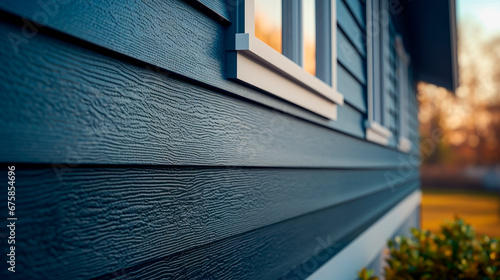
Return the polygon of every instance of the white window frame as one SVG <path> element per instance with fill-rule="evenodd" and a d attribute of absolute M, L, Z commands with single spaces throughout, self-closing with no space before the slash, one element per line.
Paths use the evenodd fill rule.
<path fill-rule="evenodd" d="M 302 67 L 260 40 L 255 35 L 254 0 L 239 1 L 237 24 L 243 24 L 242 28 L 236 31 L 234 45 L 235 56 L 228 60 L 229 66 L 228 76 L 232 79 L 254 86 L 333 121 L 337 119 L 337 105 L 343 105 L 345 97 L 337 91 L 337 83 L 336 26 L 336 0 L 330 0 L 331 46 L 330 50 L 331 58 L 331 85 L 310 74 Z"/>
<path fill-rule="evenodd" d="M 408 70 L 410 62 L 410 58 L 404 47 L 403 41 L 401 36 L 397 36 L 395 41 L 395 45 L 398 57 L 398 74 L 397 72 L 399 83 L 399 128 L 400 134 L 398 146 L 398 149 L 404 152 L 408 152 L 411 150 L 412 144 L 409 138 L 410 133 L 409 126 L 409 112 L 404 108 L 409 106 L 410 83 Z"/>
<path fill-rule="evenodd" d="M 382 120 L 375 117 L 378 116 L 382 117 L 384 104 L 383 103 L 383 69 L 384 65 L 381 53 L 384 39 L 389 35 L 389 27 L 388 22 L 384 22 L 382 16 L 388 16 L 388 12 L 387 1 L 381 0 L 366 0 L 367 27 L 366 39 L 367 45 L 367 99 L 368 103 L 367 114 L 367 120 L 365 123 L 366 135 L 366 139 L 373 142 L 384 145 L 388 145 L 389 140 L 392 136 L 392 132 L 381 124 Z"/>

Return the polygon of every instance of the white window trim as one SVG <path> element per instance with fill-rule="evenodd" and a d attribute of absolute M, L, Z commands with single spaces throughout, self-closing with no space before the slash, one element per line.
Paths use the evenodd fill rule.
<path fill-rule="evenodd" d="M 412 146 L 412 144 L 410 140 L 408 138 L 404 137 L 400 137 L 398 147 L 398 149 L 402 151 L 407 153 L 411 150 Z"/>
<path fill-rule="evenodd" d="M 398 68 L 399 84 L 399 111 L 400 109 L 399 126 L 400 136 L 399 138 L 398 149 L 404 152 L 408 152 L 412 149 L 412 144 L 409 139 L 409 128 L 408 111 L 404 109 L 406 104 L 407 104 L 409 96 L 409 92 L 408 69 L 410 61 L 410 57 L 405 50 L 403 42 L 401 36 L 397 36 L 395 42 L 395 46 L 400 63 L 401 63 Z"/>
<path fill-rule="evenodd" d="M 374 52 L 380 56 L 380 36 L 383 32 L 382 28 L 389 28 L 381 23 L 380 12 L 382 9 L 378 9 L 379 5 L 386 1 L 374 0 L 367 0 L 366 3 L 367 27 L 366 37 L 367 45 L 367 98 L 368 104 L 367 113 L 368 117 L 365 123 L 366 135 L 366 139 L 373 142 L 384 145 L 388 145 L 389 140 L 392 136 L 392 132 L 377 121 L 375 120 L 374 115 L 382 108 L 376 108 L 375 102 L 377 98 L 382 103 L 382 88 L 380 82 L 382 78 L 380 75 L 382 71 L 375 71 L 374 64 L 381 65 L 381 57 L 375 57 Z M 374 31 L 374 27 L 379 33 L 375 34 Z M 387 10 L 387 5 L 384 5 L 383 9 Z M 384 112 L 381 110 L 380 115 Z"/>
<path fill-rule="evenodd" d="M 256 87 L 329 119 L 337 120 L 337 105 L 343 105 L 344 101 L 343 95 L 337 91 L 336 74 L 337 63 L 336 46 L 336 0 L 331 0 L 331 78 L 332 84 L 331 86 L 307 72 L 303 68 L 255 37 L 254 0 L 245 0 L 243 4 L 244 12 L 244 33 L 236 33 L 234 48 L 236 55 L 234 59 L 229 59 L 229 77 L 239 81 Z"/>
<path fill-rule="evenodd" d="M 388 145 L 389 141 L 389 140 L 392 136 L 392 132 L 388 129 L 377 122 L 368 120 L 365 122 L 366 132 L 366 139 L 376 143 L 384 145 Z"/>

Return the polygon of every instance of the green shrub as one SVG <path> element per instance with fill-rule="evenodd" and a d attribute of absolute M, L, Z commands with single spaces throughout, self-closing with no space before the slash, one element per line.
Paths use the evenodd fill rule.
<path fill-rule="evenodd" d="M 477 280 L 495 279 L 500 280 L 500 247 L 497 240 L 487 236 L 477 237 L 472 226 L 457 218 L 452 222 L 448 222 L 442 225 L 440 233 L 436 234 L 426 231 L 412 229 L 411 237 L 397 237 L 392 241 L 388 241 L 389 255 L 387 262 L 388 266 L 384 268 L 386 280 L 409 280 L 413 279 L 432 280 L 479 279 Z M 361 280 L 377 280 L 380 278 L 373 276 L 373 272 L 364 268 L 357 274 Z"/>

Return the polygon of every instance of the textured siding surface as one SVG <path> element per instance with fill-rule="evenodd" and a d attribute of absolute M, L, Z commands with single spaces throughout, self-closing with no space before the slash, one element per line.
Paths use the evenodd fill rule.
<path fill-rule="evenodd" d="M 409 106 L 408 110 L 409 114 L 410 132 L 410 139 L 412 143 L 412 147 L 417 151 L 420 144 L 419 130 L 418 109 L 419 104 L 415 92 L 411 91 L 410 93 L 409 100 Z"/>
<path fill-rule="evenodd" d="M 332 256 L 386 210 L 418 186 L 415 176 L 391 188 L 387 187 L 383 173 L 371 171 L 349 171 L 347 178 L 342 171 L 318 170 L 291 170 L 215 168 L 182 168 L 82 167 L 53 170 L 52 166 L 29 167 L 20 165 L 18 169 L 18 203 L 26 206 L 18 210 L 20 233 L 18 237 L 19 255 L 25 256 L 18 261 L 19 271 L 27 279 L 82 279 L 96 277 L 108 279 L 123 269 L 135 279 L 143 279 L 147 276 L 199 279 L 277 279 L 284 273 L 305 273 L 293 270 L 311 267 L 306 262 L 316 253 Z"/>
<path fill-rule="evenodd" d="M 0 60 L 2 101 L 0 105 L 0 163 L 16 164 L 19 229 L 18 238 L 18 279 L 222 279 L 304 279 L 405 196 L 419 187 L 418 158 L 364 140 L 364 121 L 366 117 L 366 64 L 364 2 L 338 0 L 338 89 L 345 96 L 346 105 L 338 107 L 338 121 L 329 121 L 265 93 L 225 78 L 225 40 L 231 5 L 222 0 L 200 1 L 196 4 L 172 0 L 130 1 L 60 1 L 49 10 L 35 1 L 0 1 L 0 38 Z M 411 141 L 418 142 L 416 99 L 412 97 L 410 106 L 412 131 Z"/>
<path fill-rule="evenodd" d="M 365 4 L 359 0 L 335 0 L 337 7 L 337 56 L 338 60 L 337 69 L 337 87 L 339 92 L 343 94 L 347 105 L 355 108 L 360 118 L 365 118 L 367 111 L 366 97 L 367 87 L 366 58 L 366 27 Z M 361 127 L 364 132 L 363 122 Z M 343 116 L 339 113 L 339 119 Z"/>
<path fill-rule="evenodd" d="M 398 71 L 397 66 L 397 55 L 395 43 L 396 33 L 393 21 L 390 21 L 388 28 L 388 34 L 387 42 L 388 40 L 387 50 L 384 54 L 383 63 L 384 61 L 384 78 L 383 82 L 384 90 L 383 97 L 384 103 L 383 124 L 392 132 L 392 136 L 389 140 L 389 145 L 396 147 L 398 143 L 399 135 L 399 99 L 398 97 L 399 87 L 397 75 Z"/>
<path fill-rule="evenodd" d="M 224 7 L 228 13 L 235 10 L 234 1 L 229 1 L 225 4 L 223 0 L 202 1 L 156 0 L 147 1 L 129 0 L 112 2 L 100 0 L 91 2 L 81 1 L 58 1 L 54 12 L 48 15 L 36 0 L 21 2 L 13 0 L 0 1 L 0 9 L 13 14 L 19 18 L 19 24 L 24 25 L 26 20 L 43 20 L 44 26 L 51 30 L 59 31 L 73 39 L 77 38 L 94 46 L 103 47 L 107 52 L 123 55 L 122 59 L 130 59 L 147 65 L 150 69 L 164 71 L 225 93 L 265 105 L 277 110 L 286 112 L 320 125 L 332 128 L 336 124 L 289 103 L 285 103 L 269 95 L 226 79 L 226 63 L 225 40 L 227 28 L 198 9 L 193 8 L 188 2 L 207 3 L 207 7 Z M 18 48 L 21 50 L 30 44 L 21 43 Z M 31 30 L 27 24 L 27 34 Z"/>

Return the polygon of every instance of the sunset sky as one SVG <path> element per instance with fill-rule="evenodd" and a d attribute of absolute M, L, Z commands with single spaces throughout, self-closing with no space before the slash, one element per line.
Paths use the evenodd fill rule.
<path fill-rule="evenodd" d="M 481 24 L 484 28 L 487 33 L 500 33 L 500 0 L 457 0 L 457 13 L 459 22 L 464 20 L 471 19 Z"/>

